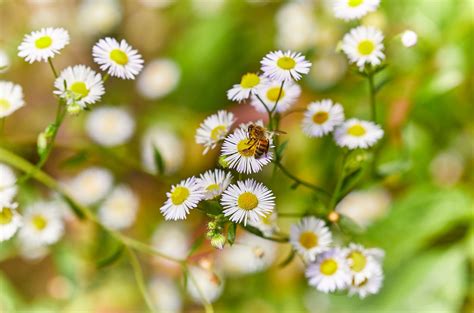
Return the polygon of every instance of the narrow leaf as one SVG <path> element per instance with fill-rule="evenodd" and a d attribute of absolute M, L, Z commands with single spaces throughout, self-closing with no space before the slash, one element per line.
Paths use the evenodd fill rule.
<path fill-rule="evenodd" d="M 231 223 L 228 228 L 227 235 L 227 240 L 230 245 L 233 245 L 235 241 L 237 228 L 237 224 L 235 223 Z"/>
<path fill-rule="evenodd" d="M 104 257 L 106 258 L 101 259 L 96 262 L 96 267 L 99 269 L 103 268 L 112 264 L 120 258 L 124 250 L 124 245 L 120 243 L 111 255 Z"/>
<path fill-rule="evenodd" d="M 158 174 L 161 175 L 164 173 L 165 169 L 164 161 L 162 156 L 158 148 L 154 147 L 153 146 L 154 152 L 154 159 Z"/>
<path fill-rule="evenodd" d="M 68 205 L 72 210 L 75 215 L 81 220 L 85 218 L 85 216 L 80 207 L 78 207 L 76 203 L 70 198 L 66 196 L 62 196 L 63 199 Z"/>
<path fill-rule="evenodd" d="M 289 254 L 278 266 L 278 267 L 282 267 L 282 268 L 287 266 L 287 265 L 291 263 L 291 262 L 294 258 L 296 254 L 296 251 L 293 249 L 292 248 Z"/>

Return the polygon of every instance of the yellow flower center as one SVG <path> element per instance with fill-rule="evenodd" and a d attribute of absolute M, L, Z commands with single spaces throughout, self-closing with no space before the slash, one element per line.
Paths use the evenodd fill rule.
<path fill-rule="evenodd" d="M 309 249 L 310 249 L 318 245 L 318 238 L 314 232 L 306 231 L 307 232 L 302 232 L 299 238 L 299 242 L 304 248 Z"/>
<path fill-rule="evenodd" d="M 89 93 L 89 91 L 85 83 L 83 82 L 77 81 L 79 82 L 75 82 L 71 85 L 70 89 L 78 98 L 82 98 L 86 97 Z"/>
<path fill-rule="evenodd" d="M 226 133 L 227 129 L 225 126 L 221 125 L 220 125 L 212 129 L 210 136 L 212 140 L 218 140 L 222 138 Z"/>
<path fill-rule="evenodd" d="M 351 7 L 357 7 L 361 4 L 362 4 L 364 0 L 348 0 L 347 4 Z"/>
<path fill-rule="evenodd" d="M 290 70 L 294 68 L 296 64 L 295 60 L 293 58 L 286 56 L 279 58 L 277 62 L 278 67 L 279 67 L 285 70 Z"/>
<path fill-rule="evenodd" d="M 0 225 L 3 225 L 8 224 L 12 221 L 13 215 L 13 213 L 11 209 L 6 207 L 3 207 L 2 211 L 0 211 Z"/>
<path fill-rule="evenodd" d="M 50 47 L 52 43 L 52 38 L 49 36 L 45 36 L 38 38 L 35 42 L 35 44 L 36 48 L 40 49 L 44 49 Z"/>
<path fill-rule="evenodd" d="M 354 280 L 352 283 L 352 284 L 358 287 L 361 287 L 367 284 L 368 283 L 368 279 L 366 278 L 364 278 L 364 280 L 358 284 L 355 284 Z"/>
<path fill-rule="evenodd" d="M 175 188 L 171 194 L 171 200 L 174 205 L 179 205 L 186 201 L 190 194 L 189 189 L 185 187 L 181 186 L 179 186 Z"/>
<path fill-rule="evenodd" d="M 358 137 L 363 136 L 366 132 L 365 128 L 362 126 L 358 124 L 355 124 L 347 129 L 347 133 L 350 135 Z"/>
<path fill-rule="evenodd" d="M 284 90 L 279 87 L 272 87 L 267 90 L 267 97 L 270 101 L 275 102 L 279 99 L 283 98 L 285 94 Z"/>
<path fill-rule="evenodd" d="M 365 256 L 359 251 L 353 251 L 349 254 L 348 259 L 351 259 L 352 261 L 351 269 L 356 272 L 360 272 L 361 271 L 365 268 L 367 261 Z"/>
<path fill-rule="evenodd" d="M 369 40 L 363 40 L 359 42 L 358 46 L 358 50 L 360 54 L 365 55 L 369 55 L 374 51 L 375 47 L 373 41 Z"/>
<path fill-rule="evenodd" d="M 42 230 L 46 227 L 48 222 L 47 221 L 43 216 L 39 215 L 35 215 L 32 219 L 32 223 L 34 227 L 38 230 Z"/>
<path fill-rule="evenodd" d="M 128 57 L 126 53 L 119 49 L 115 49 L 110 52 L 110 58 L 116 63 L 120 65 L 126 65 L 128 62 Z"/>
<path fill-rule="evenodd" d="M 258 85 L 260 81 L 260 80 L 259 76 L 253 73 L 248 73 L 244 75 L 243 75 L 241 79 L 241 84 L 240 82 L 241 87 L 246 88 L 252 88 Z"/>
<path fill-rule="evenodd" d="M 237 145 L 237 149 L 240 154 L 245 157 L 250 157 L 254 156 L 255 150 L 255 149 L 249 149 L 252 145 L 250 144 L 248 139 L 242 139 Z M 249 150 L 247 150 L 248 148 Z"/>
<path fill-rule="evenodd" d="M 320 272 L 325 275 L 329 276 L 334 274 L 337 270 L 338 269 L 338 265 L 336 261 L 332 259 L 325 259 L 320 265 Z"/>
<path fill-rule="evenodd" d="M 211 192 L 214 191 L 218 191 L 220 187 L 219 184 L 212 184 L 208 186 L 207 185 L 206 190 Z"/>
<path fill-rule="evenodd" d="M 244 192 L 239 196 L 238 201 L 238 206 L 242 209 L 249 211 L 253 210 L 257 207 L 259 202 L 258 199 L 255 194 L 254 194 L 250 192 Z"/>
<path fill-rule="evenodd" d="M 329 114 L 327 112 L 321 111 L 316 113 L 315 113 L 312 118 L 314 123 L 318 124 L 322 124 L 328 120 Z"/>
<path fill-rule="evenodd" d="M 11 106 L 10 102 L 6 99 L 0 99 L 0 112 L 7 111 Z"/>

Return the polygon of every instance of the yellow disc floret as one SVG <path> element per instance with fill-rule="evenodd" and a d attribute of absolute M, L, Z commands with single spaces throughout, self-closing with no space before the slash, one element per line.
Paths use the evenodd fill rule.
<path fill-rule="evenodd" d="M 188 188 L 181 186 L 175 187 L 171 194 L 171 202 L 175 205 L 179 205 L 186 201 L 190 194 L 190 192 Z"/>
<path fill-rule="evenodd" d="M 249 211 L 253 210 L 257 207 L 259 202 L 258 199 L 255 194 L 254 194 L 250 192 L 243 192 L 238 198 L 238 206 L 242 209 Z"/>
<path fill-rule="evenodd" d="M 116 63 L 120 65 L 126 65 L 128 62 L 128 57 L 126 53 L 119 49 L 115 49 L 110 52 L 110 58 Z"/>

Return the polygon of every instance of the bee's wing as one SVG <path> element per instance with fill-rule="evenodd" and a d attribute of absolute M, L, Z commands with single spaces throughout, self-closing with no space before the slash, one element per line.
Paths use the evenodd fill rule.
<path fill-rule="evenodd" d="M 286 132 L 279 130 L 275 130 L 273 131 L 268 131 L 268 133 L 272 136 L 276 135 L 280 135 L 287 134 Z"/>

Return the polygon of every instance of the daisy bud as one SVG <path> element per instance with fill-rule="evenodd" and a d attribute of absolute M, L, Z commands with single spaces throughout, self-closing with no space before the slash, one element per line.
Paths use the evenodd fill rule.
<path fill-rule="evenodd" d="M 366 161 L 368 157 L 367 153 L 365 151 L 361 150 L 354 150 L 350 155 L 346 163 L 346 167 L 345 169 L 346 173 L 350 173 L 355 171 L 359 169 Z"/>
<path fill-rule="evenodd" d="M 226 242 L 226 238 L 221 234 L 216 234 L 211 240 L 211 245 L 215 248 L 219 249 L 223 249 L 224 246 Z"/>
<path fill-rule="evenodd" d="M 212 221 L 208 223 L 208 229 L 211 230 L 215 230 L 218 226 L 216 222 Z"/>
<path fill-rule="evenodd" d="M 223 155 L 221 156 L 220 156 L 218 160 L 218 164 L 223 168 L 225 168 L 223 169 L 229 168 L 229 164 L 226 158 L 227 157 Z"/>
<path fill-rule="evenodd" d="M 209 230 L 206 234 L 207 238 L 211 239 L 216 235 L 216 231 L 214 230 Z"/>
<path fill-rule="evenodd" d="M 337 223 L 339 221 L 340 217 L 339 213 L 338 213 L 334 211 L 333 211 L 328 214 L 328 220 L 333 223 Z"/>
<path fill-rule="evenodd" d="M 74 102 L 74 103 L 68 105 L 67 108 L 67 112 L 72 115 L 78 115 L 82 110 L 81 106 Z"/>
<path fill-rule="evenodd" d="M 402 44 L 406 47 L 412 47 L 416 45 L 417 43 L 418 36 L 416 35 L 418 34 L 411 30 L 406 30 L 401 34 L 401 38 Z"/>
<path fill-rule="evenodd" d="M 42 156 L 45 152 L 47 148 L 48 144 L 48 141 L 44 132 L 43 132 L 39 134 L 37 140 L 37 151 L 40 156 Z"/>

